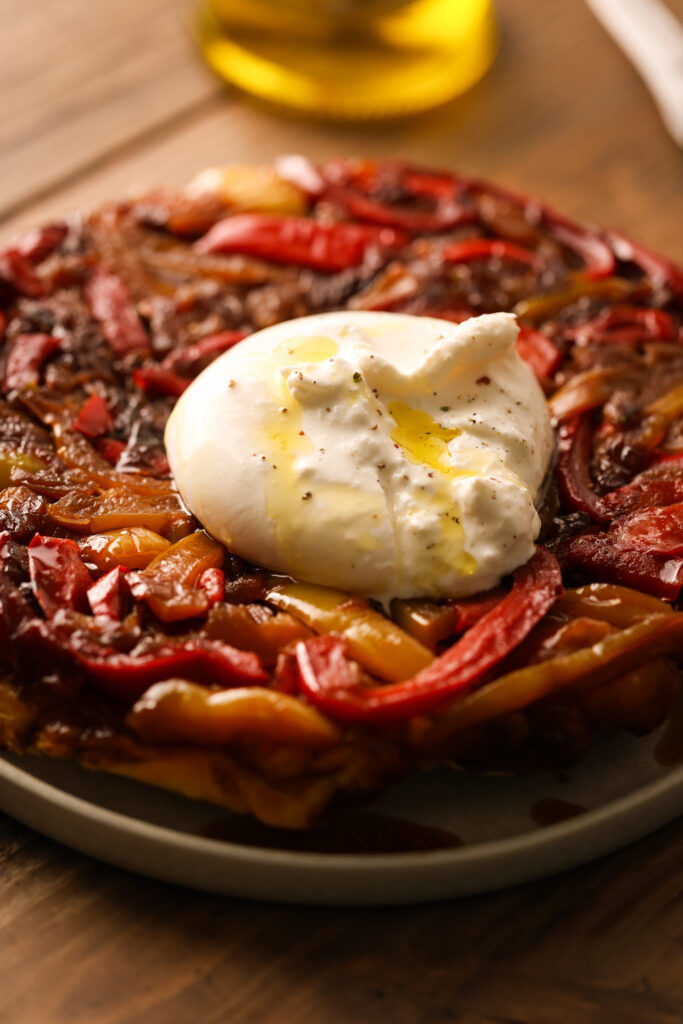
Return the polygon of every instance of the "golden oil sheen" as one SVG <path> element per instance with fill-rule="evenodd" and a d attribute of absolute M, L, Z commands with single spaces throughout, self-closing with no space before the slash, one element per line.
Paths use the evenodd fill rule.
<path fill-rule="evenodd" d="M 203 0 L 199 27 L 202 50 L 209 65 L 225 80 L 264 100 L 313 114 L 350 119 L 391 117 L 420 111 L 444 102 L 471 86 L 487 70 L 496 52 L 495 31 L 490 0 Z"/>

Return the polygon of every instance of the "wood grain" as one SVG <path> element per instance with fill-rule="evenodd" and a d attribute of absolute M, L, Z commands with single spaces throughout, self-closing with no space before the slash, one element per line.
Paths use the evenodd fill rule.
<path fill-rule="evenodd" d="M 248 904 L 164 886 L 97 864 L 0 816 L 0 1024 L 334 1024 L 381 1021 L 402 1024 L 678 1024 L 683 1018 L 683 821 L 596 864 L 538 883 L 485 897 L 414 909 L 332 911 Z M 374 127 L 317 125 L 277 115 L 225 91 L 196 60 L 182 20 L 191 5 L 183 0 L 122 0 L 102 5 L 85 0 L 1 0 L 0 77 L 4 103 L 0 127 L 0 235 L 6 239 L 17 229 L 67 209 L 125 193 L 131 185 L 186 181 L 200 166 L 223 161 L 268 159 L 277 152 L 303 150 L 315 157 L 352 152 L 404 156 L 485 175 L 545 198 L 571 214 L 621 228 L 657 249 L 683 259 L 683 158 L 661 126 L 650 98 L 628 63 L 582 4 L 551 0 L 500 0 L 502 51 L 492 71 L 474 90 L 454 103 L 419 119 Z M 683 0 L 674 0 L 671 7 L 683 18 Z"/>
<path fill-rule="evenodd" d="M 11 825 L 4 825 L 3 901 L 0 908 L 2 1024 L 163 1024 L 192 1021 L 244 1024 L 346 1024 L 350 1021 L 388 1021 L 400 1024 L 584 1024 L 678 1024 L 683 1017 L 683 978 L 679 967 L 683 934 L 683 881 L 680 868 L 683 828 L 680 823 L 605 860 L 553 879 L 488 896 L 413 909 L 333 910 L 257 905 L 171 888 L 104 867 Z"/>

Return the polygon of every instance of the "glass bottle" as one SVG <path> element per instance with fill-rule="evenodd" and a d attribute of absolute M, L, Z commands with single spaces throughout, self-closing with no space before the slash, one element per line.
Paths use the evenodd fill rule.
<path fill-rule="evenodd" d="M 227 81 L 265 100 L 310 113 L 337 118 L 379 118 L 413 113 L 442 103 L 468 88 L 487 70 L 496 52 L 495 29 L 490 0 L 202 0 L 199 30 L 203 53 L 210 66 Z"/>

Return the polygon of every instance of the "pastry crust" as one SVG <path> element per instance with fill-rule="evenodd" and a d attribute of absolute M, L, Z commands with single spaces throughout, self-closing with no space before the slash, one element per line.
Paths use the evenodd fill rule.
<path fill-rule="evenodd" d="M 398 163 L 332 161 L 322 167 L 284 161 L 272 167 L 215 169 L 185 190 L 162 189 L 27 233 L 0 254 L 0 669 L 0 747 L 65 758 L 222 805 L 279 827 L 304 828 L 338 797 L 374 794 L 413 765 L 438 760 L 505 769 L 563 763 L 580 756 L 594 733 L 614 728 L 645 732 L 659 724 L 676 696 L 683 629 L 677 604 L 683 579 L 683 275 L 673 264 L 613 233 L 574 224 L 542 205 L 481 182 Z M 402 686 L 401 651 L 433 662 L 500 611 L 508 587 L 465 602 L 394 602 L 391 619 L 352 595 L 322 600 L 239 560 L 201 531 L 174 491 L 163 447 L 163 427 L 177 396 L 208 363 L 250 331 L 296 316 L 341 308 L 387 309 L 454 320 L 501 309 L 515 311 L 522 327 L 518 348 L 544 386 L 558 433 L 558 458 L 543 502 L 541 544 L 560 563 L 565 589 L 493 664 L 460 689 L 383 716 L 380 686 Z M 324 657 L 340 657 L 349 678 L 334 705 L 301 672 Z M 373 714 L 358 711 L 357 692 L 379 694 Z"/>

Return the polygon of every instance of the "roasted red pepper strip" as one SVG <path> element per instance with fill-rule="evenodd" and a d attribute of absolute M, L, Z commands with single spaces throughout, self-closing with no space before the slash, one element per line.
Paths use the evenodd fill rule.
<path fill-rule="evenodd" d="M 110 410 L 105 400 L 99 394 L 92 394 L 85 402 L 73 423 L 73 428 L 91 439 L 107 433 L 113 429 L 114 423 Z"/>
<path fill-rule="evenodd" d="M 548 377 L 553 375 L 562 361 L 562 354 L 548 338 L 541 332 L 526 326 L 521 326 L 516 345 L 517 351 L 521 358 L 530 365 L 535 374 L 539 377 Z"/>
<path fill-rule="evenodd" d="M 662 508 L 652 508 L 620 519 L 611 525 L 609 532 L 627 547 L 651 551 L 672 556 L 683 555 L 683 503 L 678 503 Z"/>
<path fill-rule="evenodd" d="M 329 185 L 326 191 L 326 196 L 344 207 L 353 217 L 379 225 L 397 228 L 409 232 L 436 232 L 451 229 L 460 225 L 474 222 L 478 218 L 475 206 L 463 206 L 451 196 L 446 199 L 438 198 L 434 212 L 424 212 L 408 209 L 402 209 L 395 205 L 388 205 L 373 199 L 349 187 L 334 185 Z"/>
<path fill-rule="evenodd" d="M 46 294 L 46 288 L 30 261 L 16 249 L 9 248 L 0 253 L 0 282 L 4 282 L 20 293 L 28 296 L 37 298 Z"/>
<path fill-rule="evenodd" d="M 181 374 L 194 375 L 200 363 L 208 358 L 212 358 L 228 350 L 248 335 L 246 331 L 227 330 L 210 335 L 187 347 L 173 352 L 163 360 L 160 366 L 163 370 L 169 370 Z"/>
<path fill-rule="evenodd" d="M 61 244 L 68 232 L 67 224 L 56 223 L 39 228 L 29 230 L 12 241 L 12 249 L 19 253 L 33 264 L 39 263 Z"/>
<path fill-rule="evenodd" d="M 134 384 L 145 393 L 151 395 L 168 395 L 174 397 L 180 396 L 187 388 L 191 381 L 170 370 L 164 369 L 158 366 L 135 368 L 132 376 Z"/>
<path fill-rule="evenodd" d="M 395 164 L 393 170 L 400 188 L 411 195 L 431 199 L 432 209 L 413 209 L 399 206 L 396 202 L 388 204 L 372 197 L 369 193 L 377 182 L 377 165 L 372 161 L 364 161 L 359 167 L 342 160 L 330 160 L 322 167 L 322 175 L 325 181 L 324 196 L 344 207 L 353 217 L 376 224 L 394 227 L 410 232 L 438 232 L 476 221 L 477 211 L 473 203 L 463 205 L 458 199 L 459 190 L 455 178 L 451 177 L 446 184 L 443 178 L 431 180 L 428 174 L 409 173 L 407 168 Z"/>
<path fill-rule="evenodd" d="M 222 569 L 216 568 L 210 568 L 202 572 L 197 581 L 196 587 L 202 590 L 206 593 L 210 608 L 225 599 L 225 575 Z"/>
<path fill-rule="evenodd" d="M 674 461 L 662 460 L 635 477 L 630 483 L 603 496 L 600 503 L 606 515 L 612 517 L 638 511 L 669 506 L 683 501 L 683 474 L 680 463 Z"/>
<path fill-rule="evenodd" d="M 121 621 L 125 615 L 126 607 L 126 599 L 130 597 L 130 591 L 125 579 L 127 570 L 121 566 L 117 566 L 98 580 L 87 590 L 87 600 L 94 615 L 104 617 L 114 621 Z"/>
<path fill-rule="evenodd" d="M 633 242 L 618 232 L 611 232 L 610 237 L 613 247 L 619 259 L 634 263 L 648 276 L 655 287 L 666 286 L 675 296 L 683 297 L 683 271 L 671 260 Z"/>
<path fill-rule="evenodd" d="M 358 683 L 357 667 L 345 660 L 345 644 L 341 638 L 330 635 L 299 643 L 296 648 L 301 691 L 311 703 L 338 721 L 382 723 L 401 720 L 431 711 L 447 700 L 470 691 L 487 676 L 490 671 L 525 638 L 562 592 L 561 572 L 555 557 L 544 549 L 539 548 L 528 563 L 516 572 L 512 590 L 443 655 L 411 679 L 401 683 L 363 688 Z"/>
<path fill-rule="evenodd" d="M 572 539 L 566 551 L 566 563 L 576 571 L 585 573 L 593 580 L 616 583 L 637 589 L 668 601 L 676 600 L 683 584 L 683 559 L 652 551 L 639 550 L 625 545 L 617 535 L 611 532 L 605 533 L 586 533 Z"/>
<path fill-rule="evenodd" d="M 556 476 L 561 495 L 568 506 L 574 510 L 586 513 L 600 522 L 608 518 L 600 499 L 594 492 L 589 474 L 589 469 L 593 439 L 589 415 L 579 415 L 561 424 L 557 434 L 557 457 Z"/>
<path fill-rule="evenodd" d="M 141 352 L 147 350 L 149 346 L 148 339 L 138 316 L 135 306 L 127 289 L 120 278 L 99 266 L 92 274 L 85 288 L 85 295 L 93 316 L 99 321 L 104 335 L 112 350 L 116 355 L 121 357 L 133 352 Z"/>
<path fill-rule="evenodd" d="M 47 334 L 20 334 L 13 339 L 7 360 L 4 383 L 5 389 L 22 388 L 40 383 L 40 374 L 43 363 L 61 347 L 60 339 Z"/>
<path fill-rule="evenodd" d="M 651 340 L 677 341 L 677 331 L 673 318 L 662 310 L 623 306 L 618 306 L 604 311 L 596 317 L 581 324 L 567 331 L 567 336 L 571 337 L 575 343 L 580 345 L 609 343 L 636 344 Z"/>
<path fill-rule="evenodd" d="M 80 551 L 74 540 L 36 535 L 28 547 L 29 570 L 36 597 L 46 616 L 50 619 L 61 608 L 68 608 L 80 611 L 88 611 L 88 604 L 86 594 L 92 583 L 91 575 L 83 563 Z"/>
<path fill-rule="evenodd" d="M 360 265 L 363 261 L 368 247 L 373 245 L 385 248 L 399 248 L 407 243 L 408 239 L 404 233 L 391 228 L 347 223 L 324 224 L 308 218 L 259 214 L 241 214 L 219 221 L 194 247 L 201 253 L 219 252 L 247 254 L 275 262 L 292 263 L 325 272 L 334 272 Z"/>
<path fill-rule="evenodd" d="M 501 589 L 497 588 L 492 591 L 461 601 L 457 601 L 452 604 L 454 616 L 454 632 L 458 634 L 464 633 L 498 605 L 505 596 L 505 592 Z"/>
<path fill-rule="evenodd" d="M 115 467 L 120 457 L 126 449 L 126 444 L 116 439 L 108 438 L 98 438 L 96 442 L 96 448 L 99 455 L 106 459 Z"/>
<path fill-rule="evenodd" d="M 592 281 L 612 276 L 616 268 L 616 260 L 610 244 L 598 235 L 598 231 L 575 223 L 546 208 L 545 215 L 545 222 L 551 232 L 558 241 L 581 257 L 585 264 L 585 274 Z"/>
<path fill-rule="evenodd" d="M 493 259 L 504 262 L 513 262 L 535 267 L 539 266 L 540 261 L 536 253 L 514 243 L 499 239 L 476 238 L 453 243 L 442 250 L 442 257 L 446 262 L 459 263 Z"/>
<path fill-rule="evenodd" d="M 159 646 L 156 650 L 138 654 L 124 654 L 107 647 L 100 652 L 80 649 L 76 643 L 71 645 L 72 653 L 91 679 L 93 683 L 116 699 L 128 703 L 135 701 L 153 683 L 172 678 L 180 678 L 211 685 L 227 687 L 266 684 L 268 677 L 256 653 L 238 650 L 222 642 L 198 638 L 184 642 L 170 641 Z"/>

